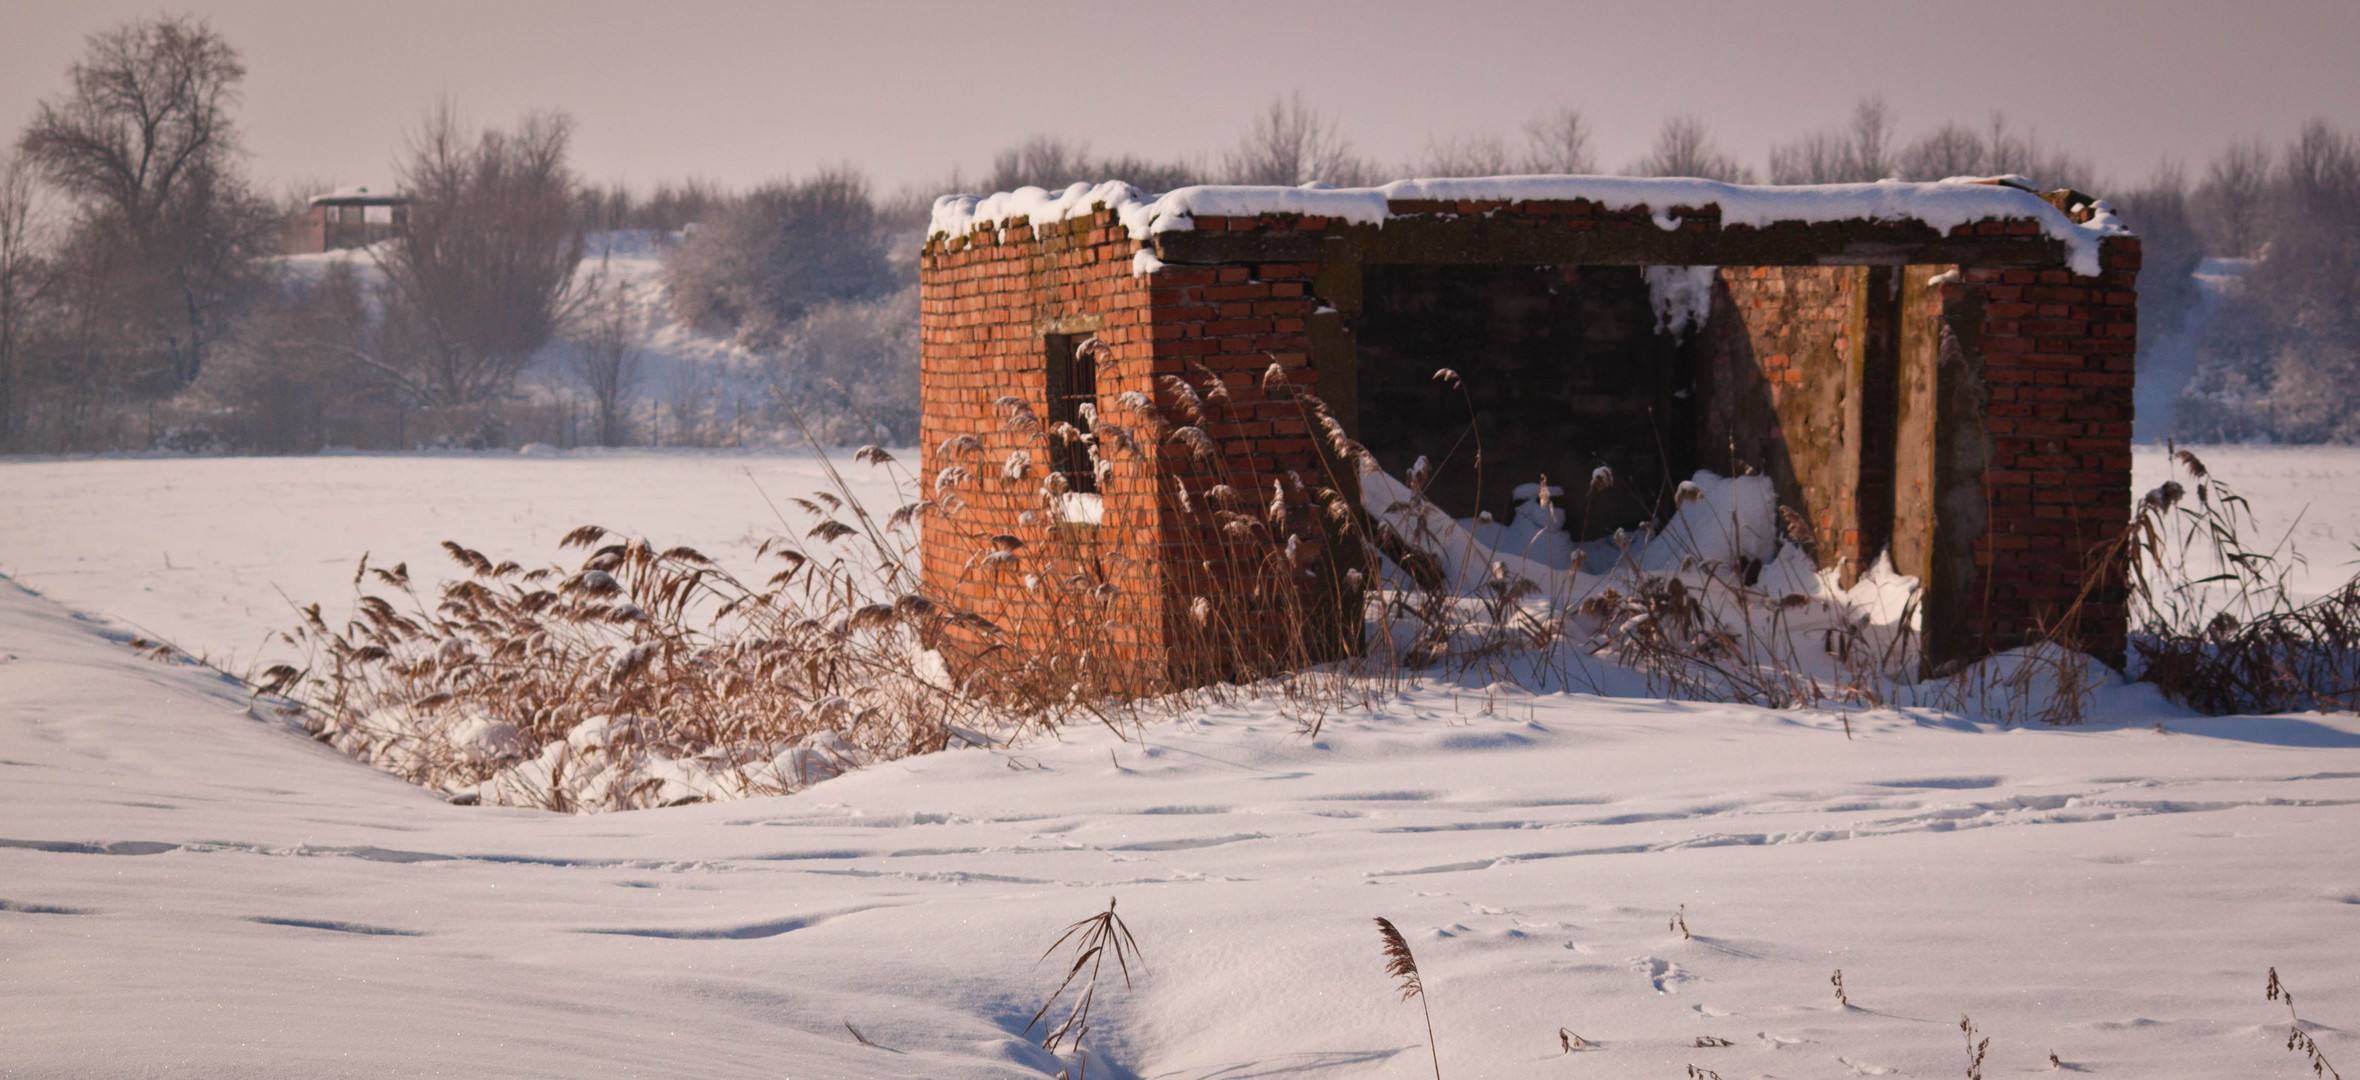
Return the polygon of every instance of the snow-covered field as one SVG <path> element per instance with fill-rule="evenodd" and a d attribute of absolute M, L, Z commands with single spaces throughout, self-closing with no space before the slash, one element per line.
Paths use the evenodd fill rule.
<path fill-rule="evenodd" d="M 558 539 L 585 523 L 698 549 L 728 565 L 747 569 L 761 540 L 782 531 L 778 510 L 799 521 L 787 500 L 830 486 L 816 455 L 805 453 L 636 450 L 580 450 L 541 456 L 495 453 L 247 458 L 120 458 L 0 463 L 0 573 L 78 611 L 101 613 L 129 630 L 157 636 L 243 672 L 274 632 L 294 626 L 296 605 L 318 601 L 332 617 L 349 609 L 355 568 L 364 552 L 377 567 L 405 562 L 428 584 L 457 570 L 438 545 L 447 539 L 534 566 L 559 562 Z M 840 451 L 832 456 L 853 489 L 880 516 L 899 504 L 886 474 Z M 915 451 L 903 451 L 901 465 L 915 465 Z"/>
<path fill-rule="evenodd" d="M 358 555 L 440 569 L 441 538 L 534 562 L 583 521 L 687 543 L 740 565 L 782 501 L 819 481 L 803 456 L 598 455 L 0 462 L 0 571 L 43 595 L 0 586 L 0 1076 L 1041 1076 L 1077 1065 L 1042 1053 L 1023 1029 L 1064 968 L 1040 956 L 1065 926 L 1116 899 L 1147 960 L 1132 986 L 1102 986 L 1092 1018 L 1087 1075 L 1117 1077 L 1408 1077 L 1431 1074 L 1418 1007 L 1393 998 L 1370 917 L 1398 922 L 1424 968 L 1444 1076 L 1682 1077 L 1690 1063 L 1725 1077 L 1964 1076 L 1963 1014 L 1991 1041 L 1987 1076 L 2065 1070 L 2144 1078 L 2308 1075 L 2263 980 L 2275 965 L 2330 1060 L 2350 1071 L 2360 1057 L 2360 723 L 2350 715 L 2200 720 L 2135 687 L 2103 691 L 2096 724 L 2073 730 L 2002 730 L 1932 714 L 1825 715 L 1436 685 L 1332 718 L 1314 741 L 1265 706 L 1215 708 L 1118 737 L 1094 727 L 1004 750 L 969 749 L 871 767 L 784 798 L 580 817 L 447 804 L 250 715 L 241 692 L 194 667 L 145 661 L 117 642 L 138 627 L 242 667 L 288 618 L 287 597 L 342 602 Z M 2360 524 L 2360 452 L 2200 447 L 2279 531 L 2293 525 L 2314 593 L 2344 574 Z M 2160 455 L 2141 450 L 2141 485 L 2161 480 Z M 1560 1027 L 1596 1045 L 1564 1054 Z"/>

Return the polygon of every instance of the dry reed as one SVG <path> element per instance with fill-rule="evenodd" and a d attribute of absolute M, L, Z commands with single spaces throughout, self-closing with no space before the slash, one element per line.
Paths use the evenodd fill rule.
<path fill-rule="evenodd" d="M 2255 526 L 2250 505 L 2188 450 L 2175 449 L 2172 456 L 2189 483 L 2168 482 L 2143 497 L 2129 533 L 2131 592 L 2142 613 L 2130 641 L 2142 675 L 2173 699 L 2208 714 L 2360 709 L 2360 575 L 2314 600 L 2298 603 L 2290 598 L 2286 579 L 2300 557 L 2284 540 L 2266 550 L 2248 539 Z"/>
<path fill-rule="evenodd" d="M 266 670 L 258 686 L 301 702 L 309 729 L 322 741 L 458 798 L 570 811 L 632 808 L 790 791 L 875 759 L 992 741 L 1027 722 L 1056 723 L 1062 710 L 1005 708 L 991 687 L 955 681 L 924 646 L 930 634 L 981 621 L 930 598 L 917 584 L 909 555 L 920 508 L 903 507 L 880 524 L 836 475 L 836 490 L 793 501 L 813 521 L 800 540 L 767 541 L 756 558 L 775 571 L 758 586 L 742 582 L 701 553 L 583 526 L 568 534 L 560 547 L 591 549 L 579 566 L 531 569 L 446 541 L 445 551 L 466 573 L 422 598 L 406 566 L 358 566 L 354 614 L 332 625 L 313 603 L 292 639 L 309 649 L 309 662 Z M 883 450 L 862 448 L 859 458 L 882 469 L 893 461 Z"/>
<path fill-rule="evenodd" d="M 1131 984 L 1130 965 L 1141 958 L 1136 941 L 1116 913 L 1116 899 L 1111 896 L 1105 910 L 1070 924 L 1042 955 L 1043 960 L 1071 941 L 1074 947 L 1074 959 L 1063 979 L 1027 1025 L 1027 1032 L 1040 1025 L 1087 967 L 1089 973 L 1063 1019 L 1047 1028 L 1041 1045 L 1054 1054 L 1062 1044 L 1071 1044 L 1079 1058 L 1079 1072 L 1086 1075 L 1087 1053 L 1080 1044 L 1089 1031 L 1089 1021 L 1105 960 L 1111 955 L 1115 959 L 1127 989 Z"/>
<path fill-rule="evenodd" d="M 2268 972 L 2267 999 L 2274 1001 L 2283 1000 L 2288 1009 L 2290 1024 L 2287 1049 L 2304 1055 L 2315 1076 L 2325 1080 L 2340 1080 L 2340 1075 L 2327 1060 L 2317 1042 L 2309 1033 L 2303 1030 L 2303 1023 L 2296 1012 L 2292 993 L 2283 986 L 2273 966 Z"/>
<path fill-rule="evenodd" d="M 1436 1080 L 1440 1080 L 1438 1049 L 1435 1042 L 1430 1007 L 1417 963 L 1406 941 L 1394 924 L 1384 917 L 1376 917 L 1374 921 L 1379 930 L 1382 942 L 1381 951 L 1387 962 L 1386 975 L 1397 980 L 1400 1001 L 1417 999 L 1420 1003 L 1428 1035 L 1428 1043 Z"/>

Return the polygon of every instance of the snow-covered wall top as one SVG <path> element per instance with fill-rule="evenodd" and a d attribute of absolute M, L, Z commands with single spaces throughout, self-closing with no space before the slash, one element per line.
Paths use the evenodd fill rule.
<path fill-rule="evenodd" d="M 1404 180 L 1369 188 L 1194 185 L 1156 196 L 1119 181 L 1073 185 L 1058 193 L 1031 186 L 989 196 L 955 195 L 940 197 L 933 207 L 931 236 L 962 236 L 980 227 L 1002 228 L 1018 217 L 1039 225 L 1085 215 L 1102 206 L 1116 212 L 1133 237 L 1144 240 L 1159 232 L 1191 230 L 1197 216 L 1240 217 L 1279 213 L 1326 217 L 1356 224 L 1383 224 L 1395 201 L 1587 201 L 1611 210 L 1650 209 L 1657 225 L 1670 231 L 1681 224 L 1669 209 L 1718 207 L 1722 224 L 1766 227 L 1779 222 L 1916 221 L 1944 234 L 1960 225 L 1993 219 L 2034 220 L 2048 236 L 2066 243 L 2073 272 L 2092 277 L 2100 271 L 2098 244 L 2103 237 L 2130 234 L 2103 201 L 2087 223 L 2081 223 L 2015 182 L 2021 178 L 1955 178 L 1933 182 L 1880 181 L 1873 183 L 1794 186 L 1735 185 L 1699 179 L 1586 176 L 1506 176 L 1486 178 Z"/>

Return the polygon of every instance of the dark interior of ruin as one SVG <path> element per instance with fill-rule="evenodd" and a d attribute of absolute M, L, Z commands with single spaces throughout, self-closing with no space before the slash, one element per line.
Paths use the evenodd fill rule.
<path fill-rule="evenodd" d="M 1404 477 L 1421 455 L 1435 467 L 1427 495 L 1453 516 L 1472 517 L 1479 509 L 1509 521 L 1516 487 L 1545 477 L 1563 490 L 1568 529 L 1592 539 L 1660 516 L 1677 484 L 1699 467 L 1696 440 L 1698 343 L 1660 331 L 1641 267 L 1632 266 L 1374 265 L 1364 269 L 1361 317 L 1354 329 L 1358 371 L 1358 415 L 1364 442 L 1390 474 Z M 1592 498 L 1588 489 L 1594 469 L 1610 468 L 1617 483 Z M 1435 375 L 1439 368 L 1459 374 L 1457 386 Z"/>
<path fill-rule="evenodd" d="M 1568 530 L 1584 541 L 1667 518 L 1677 485 L 1702 467 L 1725 476 L 1768 475 L 1779 497 L 1814 526 L 1813 554 L 1824 566 L 1848 559 L 1847 578 L 1889 545 L 1904 572 L 1922 572 L 1932 535 L 1933 373 L 1938 330 L 1929 319 L 1903 319 L 1943 267 L 1722 268 L 1710 282 L 1710 313 L 1699 326 L 1664 326 L 1643 267 L 1627 265 L 1542 266 L 1407 263 L 1365 265 L 1351 335 L 1359 437 L 1389 473 L 1404 478 L 1420 456 L 1434 465 L 1427 496 L 1453 516 L 1513 520 L 1515 487 L 1546 477 L 1561 489 Z M 1613 470 L 1613 486 L 1592 497 L 1589 480 L 1599 466 Z M 1456 385 L 1435 375 L 1440 368 L 1458 373 Z"/>

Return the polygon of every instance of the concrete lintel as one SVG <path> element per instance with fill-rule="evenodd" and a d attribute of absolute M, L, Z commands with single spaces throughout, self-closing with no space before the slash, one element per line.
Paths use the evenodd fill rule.
<path fill-rule="evenodd" d="M 1096 333 L 1104 329 L 1104 319 L 1102 315 L 1090 313 L 1046 316 L 1036 320 L 1033 330 L 1035 337 L 1045 337 L 1054 334 L 1075 334 Z"/>
<path fill-rule="evenodd" d="M 1948 237 L 1920 224 L 1849 221 L 1762 229 L 1722 228 L 1708 222 L 1691 222 L 1671 231 L 1649 225 L 1581 231 L 1498 218 L 1397 218 L 1385 224 L 1341 227 L 1321 231 L 1176 231 L 1155 235 L 1156 256 L 1169 263 L 1237 264 L 1322 261 L 1345 245 L 1367 264 L 1689 265 L 1773 266 L 1949 264 L 1975 266 L 2057 267 L 2065 263 L 2064 243 L 2046 236 Z"/>

